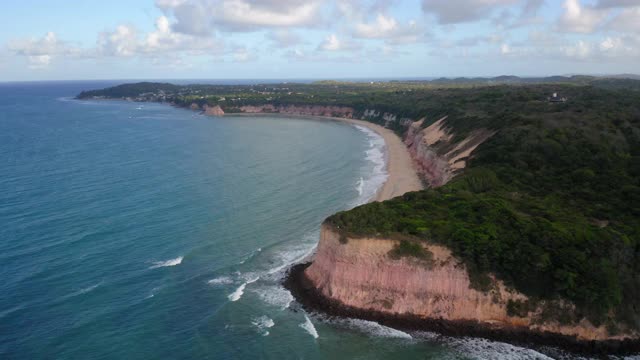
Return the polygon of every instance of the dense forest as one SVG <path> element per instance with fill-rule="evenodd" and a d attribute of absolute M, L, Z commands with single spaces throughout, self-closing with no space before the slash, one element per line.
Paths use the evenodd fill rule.
<path fill-rule="evenodd" d="M 486 290 L 489 283 L 487 274 L 491 273 L 530 297 L 534 301 L 568 299 L 578 308 L 575 312 L 553 309 L 548 310 L 570 321 L 586 316 L 596 324 L 606 324 L 614 332 L 617 324 L 623 323 L 636 329 L 640 328 L 640 188 L 640 92 L 587 86 L 541 84 L 525 86 L 502 86 L 438 90 L 427 99 L 414 98 L 415 102 L 431 122 L 449 111 L 447 125 L 454 134 L 463 135 L 474 129 L 487 128 L 497 131 L 495 135 L 476 149 L 463 173 L 443 187 L 408 194 L 386 202 L 369 204 L 330 217 L 327 221 L 350 236 L 378 236 L 429 241 L 447 245 L 468 267 L 475 287 Z M 552 88 L 568 98 L 566 103 L 550 103 L 541 99 Z"/>
<path fill-rule="evenodd" d="M 496 133 L 474 151 L 465 170 L 443 187 L 412 193 L 381 203 L 373 203 L 331 216 L 327 221 L 346 235 L 396 237 L 406 240 L 393 256 L 420 255 L 411 241 L 428 241 L 446 245 L 466 264 L 475 287 L 485 290 L 490 286 L 487 275 L 491 273 L 530 297 L 533 305 L 539 300 L 568 300 L 576 306 L 576 312 L 549 307 L 549 315 L 569 321 L 586 316 L 596 324 L 607 324 L 612 332 L 622 323 L 640 330 L 640 159 L 640 80 L 577 76 L 536 79 L 505 77 L 486 79 L 439 79 L 431 81 L 350 83 L 328 81 L 309 84 L 223 85 L 184 85 L 140 83 L 81 93 L 78 98 L 116 98 L 140 101 L 165 101 L 181 106 L 196 104 L 220 105 L 226 112 L 233 112 L 243 105 L 339 105 L 354 108 L 354 117 L 362 117 L 366 109 L 394 114 L 398 120 L 384 123 L 400 134 L 406 132 L 406 122 L 399 120 L 424 118 L 423 127 L 446 115 L 446 126 L 458 142 L 475 129 L 488 129 Z M 567 98 L 566 102 L 552 103 L 547 99 L 554 91 Z M 380 116 L 366 119 L 382 123 Z"/>

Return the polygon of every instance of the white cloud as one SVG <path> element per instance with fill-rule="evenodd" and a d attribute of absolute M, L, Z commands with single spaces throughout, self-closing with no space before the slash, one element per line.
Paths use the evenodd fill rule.
<path fill-rule="evenodd" d="M 503 7 L 515 4 L 519 0 L 422 0 L 422 8 L 424 12 L 435 16 L 439 23 L 444 24 L 449 24 L 469 22 L 484 19 L 495 10 Z"/>
<path fill-rule="evenodd" d="M 156 29 L 148 33 L 140 33 L 134 26 L 123 24 L 118 26 L 112 31 L 99 32 L 95 48 L 82 48 L 73 46 L 66 42 L 58 40 L 55 33 L 49 32 L 41 38 L 35 38 L 24 40 L 16 40 L 9 42 L 7 49 L 15 55 L 26 57 L 30 68 L 44 68 L 50 65 L 58 57 L 81 59 L 101 57 L 147 57 L 153 59 L 154 63 L 164 62 L 178 64 L 182 55 L 221 55 L 224 51 L 224 44 L 219 40 L 211 36 L 205 38 L 174 32 L 167 17 L 161 16 L 156 19 Z"/>
<path fill-rule="evenodd" d="M 567 57 L 580 59 L 583 60 L 590 56 L 592 54 L 593 48 L 592 44 L 585 42 L 587 41 L 579 40 L 574 44 L 563 48 L 564 53 Z"/>
<path fill-rule="evenodd" d="M 424 30 L 421 29 L 414 20 L 410 20 L 406 25 L 402 25 L 393 17 L 379 13 L 373 23 L 356 23 L 354 35 L 357 37 L 372 39 L 383 39 L 389 43 L 395 44 L 406 43 L 413 43 L 418 41 L 424 37 Z"/>
<path fill-rule="evenodd" d="M 361 49 L 361 45 L 352 41 L 339 38 L 336 34 L 332 34 L 328 36 L 318 45 L 317 50 L 320 51 L 327 51 L 331 52 L 344 51 L 352 51 Z"/>
<path fill-rule="evenodd" d="M 256 59 L 256 57 L 252 54 L 244 47 L 237 47 L 233 52 L 232 57 L 234 62 L 245 62 L 252 61 Z"/>
<path fill-rule="evenodd" d="M 621 32 L 626 32 L 635 33 L 640 35 L 640 6 L 628 8 L 623 10 L 617 15 L 607 24 L 607 28 Z"/>
<path fill-rule="evenodd" d="M 49 66 L 53 59 L 58 56 L 64 56 L 68 55 L 75 56 L 83 55 L 81 49 L 59 40 L 54 32 L 48 32 L 41 38 L 35 38 L 10 41 L 8 45 L 8 50 L 12 52 L 16 55 L 26 57 L 31 68 L 43 68 Z"/>
<path fill-rule="evenodd" d="M 127 25 L 119 25 L 113 32 L 101 32 L 98 37 L 97 51 L 100 55 L 113 56 L 131 56 L 135 55 L 139 47 L 137 31 L 133 26 Z"/>
<path fill-rule="evenodd" d="M 306 27 L 318 24 L 320 20 L 321 0 L 313 0 L 309 1 L 301 0 L 278 1 L 274 0 L 156 0 L 156 5 L 168 14 L 172 14 L 176 21 L 173 27 L 175 31 L 195 35 L 206 35 L 217 29 L 231 31 L 254 31 L 267 28 Z"/>
<path fill-rule="evenodd" d="M 143 35 L 138 34 L 137 30 L 133 27 L 128 25 L 121 25 L 111 32 L 103 32 L 99 36 L 97 51 L 100 55 L 109 56 L 121 56 L 125 57 L 141 55 L 152 55 L 173 52 L 194 54 L 199 55 L 205 54 L 216 55 L 222 53 L 223 47 L 223 43 L 212 37 L 205 38 L 174 32 L 172 29 L 168 18 L 164 16 L 159 16 L 156 21 L 156 30 Z"/>
<path fill-rule="evenodd" d="M 599 0 L 597 6 L 597 7 L 602 8 L 627 7 L 631 7 L 638 6 L 638 0 Z"/>
<path fill-rule="evenodd" d="M 559 23 L 560 29 L 565 31 L 579 33 L 593 33 L 602 23 L 609 14 L 608 10 L 597 9 L 589 6 L 583 6 L 580 2 L 580 0 L 566 0 L 563 4 L 564 12 L 561 17 Z"/>
<path fill-rule="evenodd" d="M 511 15 L 511 13 L 505 10 L 504 14 L 495 21 L 499 24 L 503 24 L 511 28 L 533 25 L 539 24 L 544 22 L 544 19 L 538 14 L 545 1 L 546 0 L 526 0 L 523 5 L 518 16 L 514 18 Z"/>
<path fill-rule="evenodd" d="M 330 51 L 335 51 L 344 50 L 346 45 L 334 34 L 332 34 L 325 38 L 325 39 L 319 46 L 320 51 L 321 50 Z"/>
<path fill-rule="evenodd" d="M 28 56 L 29 66 L 32 69 L 37 69 L 44 68 L 48 67 L 51 61 L 51 56 L 49 55 L 37 55 L 33 56 Z"/>
<path fill-rule="evenodd" d="M 267 39 L 271 40 L 273 44 L 277 47 L 284 48 L 299 45 L 302 41 L 301 37 L 296 33 L 287 29 L 277 29 L 270 32 L 266 35 Z"/>
<path fill-rule="evenodd" d="M 361 62 L 363 59 L 359 56 L 348 56 L 343 53 L 338 52 L 336 57 L 335 53 L 331 55 L 325 51 L 306 51 L 302 49 L 297 48 L 292 50 L 287 51 L 284 55 L 284 57 L 295 61 L 304 62 L 330 62 L 343 63 L 347 62 L 351 63 L 356 62 Z"/>

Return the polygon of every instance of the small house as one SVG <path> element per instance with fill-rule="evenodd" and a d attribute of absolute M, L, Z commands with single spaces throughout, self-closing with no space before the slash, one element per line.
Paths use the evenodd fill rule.
<path fill-rule="evenodd" d="M 567 101 L 567 98 L 565 97 L 561 97 L 557 94 L 559 93 L 554 92 L 551 97 L 548 98 L 548 101 L 552 103 L 563 103 Z"/>

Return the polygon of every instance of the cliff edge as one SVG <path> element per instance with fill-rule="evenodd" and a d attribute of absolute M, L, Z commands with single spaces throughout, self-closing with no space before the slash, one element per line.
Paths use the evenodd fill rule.
<path fill-rule="evenodd" d="M 371 238 L 348 238 L 325 222 L 322 228 L 316 255 L 312 263 L 298 265 L 291 269 L 285 285 L 305 307 L 325 312 L 330 315 L 363 318 L 401 329 L 435 331 L 452 336 L 476 336 L 526 345 L 533 344 L 557 346 L 571 351 L 593 354 L 634 353 L 640 351 L 639 334 L 634 332 L 610 334 L 604 325 L 596 326 L 584 319 L 574 323 L 562 323 L 555 319 L 544 319 L 545 303 L 540 302 L 524 311 L 511 308 L 515 304 L 526 304 L 529 299 L 492 276 L 491 290 L 485 291 L 474 289 L 465 265 L 445 247 L 433 244 L 419 243 L 427 256 L 421 258 L 393 255 L 402 241 L 393 239 Z"/>

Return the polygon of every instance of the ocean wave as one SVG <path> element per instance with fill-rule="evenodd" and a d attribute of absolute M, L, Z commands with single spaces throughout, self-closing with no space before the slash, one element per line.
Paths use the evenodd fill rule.
<path fill-rule="evenodd" d="M 366 178 L 361 177 L 356 185 L 356 189 L 358 196 L 355 201 L 350 205 L 354 206 L 358 206 L 371 201 L 379 190 L 387 180 L 389 175 L 386 168 L 386 145 L 384 139 L 374 131 L 359 125 L 355 125 L 356 129 L 366 134 L 369 140 L 369 147 L 365 152 L 365 159 L 373 165 L 372 171 Z"/>
<path fill-rule="evenodd" d="M 303 261 L 312 255 L 316 248 L 317 244 L 313 243 L 314 244 L 304 244 L 298 247 L 291 250 L 279 252 L 277 255 L 280 259 L 281 265 L 275 267 L 268 270 L 265 275 L 276 275 L 283 276 L 283 270 L 287 269 L 293 265 Z"/>
<path fill-rule="evenodd" d="M 276 251 L 272 253 L 268 251 L 273 258 L 272 262 L 278 264 L 277 266 L 260 271 L 241 275 L 245 280 L 234 292 L 228 295 L 228 299 L 234 302 L 239 300 L 243 295 L 248 285 L 261 279 L 274 283 L 274 286 L 269 286 L 253 290 L 264 302 L 284 309 L 288 308 L 293 299 L 293 297 L 290 292 L 279 285 L 280 280 L 284 277 L 286 269 L 310 257 L 316 249 L 319 232 L 317 230 L 304 236 L 302 243 L 292 246 L 287 246 L 286 250 Z M 209 280 L 209 284 L 218 284 L 228 282 L 226 277 Z M 257 253 L 263 250 L 258 248 Z M 236 273 L 239 277 L 241 273 Z"/>
<path fill-rule="evenodd" d="M 272 319 L 266 316 L 261 316 L 252 320 L 252 324 L 257 327 L 257 329 L 261 332 L 263 336 L 267 336 L 269 335 L 269 331 L 265 329 L 267 329 L 272 327 L 276 324 L 275 323 Z"/>
<path fill-rule="evenodd" d="M 23 304 L 19 304 L 19 305 L 13 307 L 2 311 L 0 311 L 0 319 L 4 318 L 4 317 L 22 309 L 25 307 Z"/>
<path fill-rule="evenodd" d="M 284 271 L 290 267 L 307 259 L 313 254 L 316 248 L 318 239 L 320 234 L 319 230 L 315 230 L 304 235 L 302 241 L 295 245 L 288 245 L 285 250 L 275 252 L 275 261 L 278 265 L 267 270 L 262 275 L 268 277 L 272 280 L 280 280 L 284 275 Z"/>
<path fill-rule="evenodd" d="M 239 262 L 239 264 L 243 264 L 247 261 L 251 259 L 256 256 L 256 255 L 262 251 L 262 248 L 257 248 L 257 249 L 251 252 L 247 255 L 244 258 L 244 259 Z"/>
<path fill-rule="evenodd" d="M 63 296 L 55 300 L 54 300 L 53 304 L 60 303 L 58 302 L 63 302 L 71 298 L 89 293 L 90 292 L 99 287 L 102 283 L 102 281 L 100 281 L 100 282 L 80 289 Z"/>
<path fill-rule="evenodd" d="M 316 339 L 320 336 L 319 335 L 315 327 L 308 316 L 305 313 L 304 318 L 305 316 L 305 322 L 298 325 L 300 327 L 306 331 L 315 339 Z"/>
<path fill-rule="evenodd" d="M 411 335 L 405 332 L 382 325 L 376 322 L 358 319 L 346 318 L 340 318 L 328 320 L 330 323 L 364 332 L 375 337 L 397 338 L 404 339 L 414 339 Z"/>
<path fill-rule="evenodd" d="M 469 355 L 475 359 L 482 360 L 498 359 L 511 360 L 552 360 L 554 359 L 532 349 L 528 349 L 505 343 L 479 338 L 447 338 L 446 343 L 455 349 L 461 354 Z"/>
<path fill-rule="evenodd" d="M 241 284 L 234 292 L 229 295 L 228 294 L 228 299 L 233 302 L 237 301 L 243 296 L 244 292 L 245 289 L 247 285 L 257 281 L 257 280 L 261 277 L 257 276 Z"/>
<path fill-rule="evenodd" d="M 80 289 L 77 293 L 77 295 L 79 295 L 87 293 L 95 289 L 100 286 L 102 282 L 96 284 Z"/>
<path fill-rule="evenodd" d="M 231 277 L 227 276 L 221 276 L 216 278 L 208 280 L 207 283 L 211 285 L 221 285 L 232 284 L 234 281 Z"/>
<path fill-rule="evenodd" d="M 157 286 L 151 289 L 148 296 L 145 297 L 145 299 L 149 299 L 154 297 L 157 292 L 164 288 L 164 286 L 160 285 L 162 286 Z"/>
<path fill-rule="evenodd" d="M 181 256 L 176 258 L 165 261 L 161 261 L 155 262 L 153 263 L 155 264 L 148 269 L 153 269 L 163 267 L 168 267 L 180 265 L 185 257 Z"/>
<path fill-rule="evenodd" d="M 440 335 L 436 333 L 419 331 L 412 334 L 417 338 L 442 343 L 452 350 L 460 356 L 466 356 L 480 360 L 500 359 L 511 360 L 552 360 L 556 356 L 550 357 L 538 351 L 509 344 L 481 338 L 476 338 L 464 337 L 462 338 Z M 572 355 L 568 357 L 572 360 L 585 359 Z"/>
<path fill-rule="evenodd" d="M 294 300 L 293 295 L 286 289 L 279 285 L 269 286 L 263 287 L 253 290 L 257 294 L 261 300 L 270 305 L 278 307 L 282 310 L 288 309 L 290 305 Z"/>

